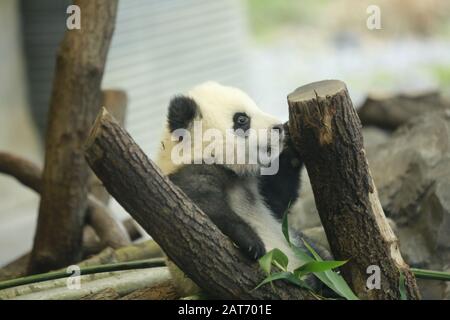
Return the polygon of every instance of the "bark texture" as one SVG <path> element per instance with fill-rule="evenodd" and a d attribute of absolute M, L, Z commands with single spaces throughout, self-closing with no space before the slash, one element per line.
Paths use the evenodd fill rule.
<path fill-rule="evenodd" d="M 35 191 L 40 194 L 42 186 L 41 175 L 42 177 L 42 171 L 40 167 L 32 162 L 18 156 L 5 152 L 0 152 L 0 173 L 9 175 L 13 177 L 19 181 L 19 182 Z"/>
<path fill-rule="evenodd" d="M 112 288 L 107 288 L 103 290 L 95 293 L 89 294 L 80 298 L 80 300 L 115 300 L 119 298 L 120 296 L 117 292 L 117 291 Z"/>
<path fill-rule="evenodd" d="M 283 282 L 276 282 L 273 287 L 266 285 L 257 290 L 252 290 L 265 278 L 257 263 L 244 257 L 233 244 L 185 194 L 168 180 L 153 162 L 149 160 L 124 129 L 103 109 L 96 121 L 86 144 L 86 157 L 89 164 L 96 174 L 103 182 L 109 192 L 155 240 L 169 257 L 173 261 L 192 279 L 204 289 L 210 296 L 229 299 L 314 299 L 308 292 Z"/>
<path fill-rule="evenodd" d="M 117 0 L 77 0 L 73 3 L 81 8 L 81 30 L 68 30 L 63 39 L 57 57 L 46 139 L 46 154 L 38 221 L 29 269 L 30 273 L 43 272 L 71 264 L 81 259 L 82 230 L 87 204 L 87 186 L 89 170 L 83 156 L 82 146 L 101 103 L 101 94 L 100 87 L 107 55 L 114 27 L 117 8 Z"/>
<path fill-rule="evenodd" d="M 120 300 L 173 300 L 181 298 L 177 293 L 172 283 L 172 280 L 170 280 L 160 284 L 135 291 L 125 296 L 120 298 Z"/>
<path fill-rule="evenodd" d="M 131 242 L 126 230 L 122 224 L 114 218 L 107 206 L 110 200 L 110 196 L 99 179 L 91 172 L 89 187 L 90 187 L 90 194 L 101 202 L 95 205 L 88 206 L 87 219 L 87 223 L 92 226 L 99 238 L 101 248 L 110 247 L 114 249 L 129 245 Z M 102 104 L 117 120 L 123 126 L 125 121 L 127 102 L 127 98 L 126 93 L 120 90 L 104 90 L 102 93 Z M 88 252 L 84 246 L 84 256 Z"/>
<path fill-rule="evenodd" d="M 367 299 L 399 299 L 399 283 L 400 271 L 405 275 L 407 292 L 410 299 L 420 298 L 414 276 L 402 258 L 399 250 L 398 241 L 385 218 L 369 168 L 364 149 L 360 121 L 354 109 L 345 84 L 340 81 L 328 80 L 310 84 L 299 88 L 288 96 L 289 112 L 290 112 L 289 129 L 294 143 L 306 166 L 314 194 L 316 205 L 333 254 L 337 260 L 350 260 L 342 267 L 343 275 L 360 298 Z M 366 269 L 371 265 L 377 265 L 381 271 L 381 288 L 369 290 L 365 287 L 369 275 Z"/>

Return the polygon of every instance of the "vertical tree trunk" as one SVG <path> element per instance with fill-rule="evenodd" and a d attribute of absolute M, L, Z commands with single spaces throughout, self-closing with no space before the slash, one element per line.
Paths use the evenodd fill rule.
<path fill-rule="evenodd" d="M 82 229 L 87 201 L 87 186 L 89 170 L 83 155 L 82 146 L 101 103 L 101 94 L 100 87 L 106 58 L 114 27 L 117 8 L 117 0 L 77 0 L 73 2 L 81 8 L 81 30 L 66 30 L 58 53 L 51 100 L 46 140 L 46 154 L 41 198 L 38 221 L 29 269 L 31 273 L 42 272 L 71 264 L 81 258 L 81 249 Z"/>
<path fill-rule="evenodd" d="M 360 298 L 373 299 L 399 299 L 399 283 L 400 271 L 405 275 L 409 299 L 418 299 L 419 295 L 415 279 L 408 266 L 403 260 L 400 253 L 397 239 L 387 222 L 377 195 L 376 189 L 370 173 L 363 145 L 360 121 L 354 109 L 345 85 L 342 81 L 330 80 L 310 84 L 299 88 L 288 96 L 290 117 L 289 122 L 289 130 L 297 150 L 304 161 L 309 175 L 318 211 L 334 256 L 340 260 L 350 260 L 343 267 L 343 275 Z M 381 271 L 381 289 L 367 290 L 366 283 L 368 277 L 367 268 L 372 265 L 378 266 Z"/>

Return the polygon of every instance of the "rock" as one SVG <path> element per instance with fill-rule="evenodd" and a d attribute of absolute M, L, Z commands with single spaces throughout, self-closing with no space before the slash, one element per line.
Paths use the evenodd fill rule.
<path fill-rule="evenodd" d="M 450 102 L 442 97 L 440 93 L 436 91 L 431 91 L 413 94 L 400 94 L 392 96 L 378 96 L 370 95 L 358 110 L 358 114 L 364 126 L 377 126 L 384 129 L 393 130 L 404 124 L 409 120 L 418 115 L 435 111 L 450 109 Z"/>
<path fill-rule="evenodd" d="M 366 147 L 372 174 L 379 193 L 382 205 L 387 216 L 391 218 L 396 222 L 401 251 L 405 260 L 414 267 L 439 270 L 443 270 L 449 265 L 450 249 L 450 110 L 427 113 L 414 118 L 395 132 L 389 140 L 384 143 Z M 445 287 L 441 282 L 420 280 L 419 284 L 424 298 L 443 298 L 445 294 Z"/>
<path fill-rule="evenodd" d="M 364 142 L 364 144 L 366 148 L 370 146 L 371 147 L 385 142 L 389 139 L 391 134 L 387 131 L 373 126 L 363 127 L 362 131 Z"/>
<path fill-rule="evenodd" d="M 304 169 L 301 175 L 301 190 L 299 199 L 295 202 L 290 211 L 292 213 L 290 216 L 290 225 L 300 230 L 304 230 L 316 227 L 321 226 L 321 222 L 316 207 L 314 197 L 308 175 L 306 170 Z M 385 142 L 389 139 L 390 134 L 384 130 L 374 127 L 367 128 L 363 128 L 362 132 L 363 132 L 365 146 L 370 146 L 372 147 Z"/>
<path fill-rule="evenodd" d="M 380 199 L 387 215 L 395 220 L 399 227 L 415 225 L 430 232 L 427 236 L 427 240 L 432 240 L 431 244 L 450 248 L 450 111 L 444 111 L 427 114 L 416 118 L 395 132 L 387 142 L 373 146 L 366 146 L 372 174 L 379 192 Z"/>

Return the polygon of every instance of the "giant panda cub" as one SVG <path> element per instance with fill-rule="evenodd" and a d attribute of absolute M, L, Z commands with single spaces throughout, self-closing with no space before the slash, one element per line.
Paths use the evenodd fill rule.
<path fill-rule="evenodd" d="M 214 82 L 206 82 L 195 87 L 185 95 L 177 96 L 171 100 L 168 110 L 167 122 L 156 163 L 173 183 L 183 190 L 186 195 L 203 210 L 222 232 L 232 240 L 249 259 L 256 260 L 272 249 L 278 248 L 288 255 L 290 269 L 298 267 L 301 263 L 289 247 L 282 233 L 281 220 L 290 203 L 294 203 L 299 195 L 300 171 L 303 165 L 291 147 L 288 133 L 280 120 L 262 111 L 248 95 L 236 88 L 224 86 Z M 266 157 L 278 161 L 278 169 L 275 174 L 260 174 L 268 162 L 238 163 L 236 156 L 234 162 L 225 161 L 211 163 L 210 159 L 204 159 L 204 153 L 193 150 L 186 161 L 174 161 L 174 148 L 179 148 L 180 144 L 193 137 L 195 127 L 205 132 L 209 129 L 214 129 L 225 136 L 231 132 L 237 140 L 246 143 L 262 128 L 271 133 L 276 131 L 280 148 L 267 147 L 267 143 L 263 146 L 256 142 L 256 148 L 258 155 L 265 153 Z M 198 292 L 198 287 L 179 270 L 172 262 L 168 261 L 169 268 L 180 295 L 189 295 Z M 292 241 L 299 246 L 303 246 L 300 233 L 290 230 Z M 312 277 L 306 281 L 318 290 L 316 278 Z M 321 255 L 327 257 L 328 253 L 315 245 Z M 225 141 L 222 151 L 230 147 Z M 206 147 L 203 143 L 196 148 Z M 270 137 L 261 140 L 268 142 Z"/>

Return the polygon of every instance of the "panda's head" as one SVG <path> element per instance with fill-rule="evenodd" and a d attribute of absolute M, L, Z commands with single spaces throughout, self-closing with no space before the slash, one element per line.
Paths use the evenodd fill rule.
<path fill-rule="evenodd" d="M 167 119 L 167 126 L 164 135 L 158 160 L 158 164 L 166 174 L 173 172 L 176 168 L 185 163 L 217 163 L 225 165 L 240 175 L 252 175 L 258 173 L 260 168 L 270 166 L 271 161 L 277 157 L 281 149 L 280 145 L 283 138 L 283 126 L 279 120 L 259 109 L 255 102 L 244 92 L 236 88 L 221 85 L 214 82 L 206 82 L 195 87 L 185 95 L 177 96 L 170 101 Z M 243 164 L 242 152 L 236 149 L 244 147 L 245 159 Z M 175 158 L 184 153 L 183 163 Z"/>

